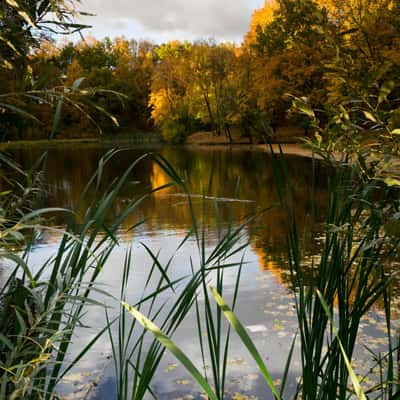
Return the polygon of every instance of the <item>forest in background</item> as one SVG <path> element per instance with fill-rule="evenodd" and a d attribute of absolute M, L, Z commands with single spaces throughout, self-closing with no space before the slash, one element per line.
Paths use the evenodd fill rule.
<path fill-rule="evenodd" d="M 249 30 L 241 45 L 209 41 L 185 42 L 174 41 L 158 45 L 148 42 L 120 38 L 99 40 L 90 37 L 78 42 L 54 42 L 51 34 L 37 36 L 28 28 L 20 15 L 7 12 L 7 6 L 0 6 L 0 24 L 2 28 L 0 44 L 0 93 L 9 106 L 3 108 L 0 101 L 0 140 L 48 139 L 57 122 L 57 138 L 84 138 L 96 136 L 101 129 L 108 136 L 125 130 L 133 136 L 138 132 L 160 131 L 167 142 L 182 143 L 189 133 L 206 130 L 231 138 L 233 128 L 251 141 L 258 140 L 266 135 L 274 135 L 278 127 L 303 127 L 305 135 L 313 135 L 309 116 L 314 109 L 319 124 L 324 125 L 334 116 L 345 114 L 348 102 L 380 94 L 384 84 L 388 89 L 388 100 L 383 109 L 393 132 L 400 127 L 400 109 L 396 100 L 399 96 L 397 85 L 400 68 L 400 0 L 277 0 L 265 2 L 264 8 L 254 11 Z M 363 111 L 362 118 L 371 123 L 377 117 Z M 304 113 L 297 113 L 292 105 L 300 100 Z M 50 91 L 47 97 L 35 96 L 36 91 Z M 26 117 L 21 119 L 20 109 L 26 110 Z"/>

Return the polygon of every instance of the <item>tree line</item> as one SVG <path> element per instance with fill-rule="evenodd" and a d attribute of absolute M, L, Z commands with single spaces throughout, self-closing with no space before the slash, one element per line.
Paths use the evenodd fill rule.
<path fill-rule="evenodd" d="M 390 115 L 392 125 L 400 124 L 400 111 L 395 100 L 399 93 L 394 88 L 400 72 L 400 0 L 275 0 L 265 2 L 265 6 L 253 13 L 249 29 L 241 45 L 209 41 L 185 42 L 173 41 L 159 45 L 149 42 L 121 38 L 97 40 L 90 37 L 78 42 L 53 42 L 51 32 L 36 37 L 21 21 L 21 15 L 7 13 L 7 1 L 0 5 L 1 40 L 0 91 L 13 107 L 0 107 L 0 133 L 3 140 L 46 138 L 57 120 L 57 134 L 62 137 L 86 137 L 96 135 L 98 128 L 109 134 L 124 130 L 131 132 L 159 130 L 168 142 L 181 142 L 192 132 L 207 130 L 231 139 L 233 128 L 251 141 L 276 133 L 278 126 L 302 126 L 305 135 L 313 134 L 306 110 L 316 110 L 319 124 L 325 124 L 333 116 L 346 117 L 344 104 L 365 97 L 378 97 L 384 84 L 391 90 L 384 115 Z M 57 90 L 58 96 L 51 92 L 47 98 L 36 98 L 35 90 Z M 14 110 L 21 108 L 36 118 L 23 118 Z M 303 114 L 297 112 L 293 107 L 297 100 L 302 103 Z M 20 97 L 19 92 L 32 93 L 28 96 Z M 10 49 L 10 43 L 18 50 Z"/>

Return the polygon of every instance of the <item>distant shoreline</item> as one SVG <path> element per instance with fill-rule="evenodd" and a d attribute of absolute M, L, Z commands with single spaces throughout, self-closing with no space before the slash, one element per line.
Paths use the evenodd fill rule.
<path fill-rule="evenodd" d="M 111 144 L 122 145 L 151 145 L 158 146 L 168 145 L 172 146 L 173 144 L 165 143 L 160 132 L 156 130 L 152 130 L 147 132 L 131 130 L 124 128 L 118 133 L 107 135 L 100 135 L 95 137 L 77 138 L 57 138 L 50 141 L 46 139 L 30 140 L 20 140 L 0 142 L 0 149 L 25 146 L 52 146 L 76 144 L 102 144 L 107 145 Z M 215 135 L 215 133 L 210 131 L 200 131 L 189 134 L 181 145 L 186 146 L 206 146 L 210 147 L 215 146 L 219 147 L 222 146 L 260 146 L 256 138 L 253 138 L 253 143 L 251 143 L 250 138 L 242 136 L 241 132 L 237 128 L 233 128 L 231 134 L 233 135 L 231 144 L 225 135 Z M 274 143 L 291 144 L 301 144 L 301 138 L 304 137 L 304 129 L 294 126 L 283 126 L 277 129 L 276 135 L 274 135 Z"/>
<path fill-rule="evenodd" d="M 127 140 L 105 140 L 94 138 L 96 139 L 64 139 L 48 141 L 49 140 L 23 141 L 17 141 L 0 143 L 0 150 L 13 149 L 27 147 L 47 147 L 51 148 L 55 147 L 80 145 L 90 145 L 110 147 L 115 146 L 117 147 L 122 146 L 149 148 L 160 147 L 176 147 L 187 148 L 188 150 L 213 151 L 224 150 L 239 151 L 243 150 L 254 151 L 270 152 L 270 147 L 266 144 L 232 143 L 188 143 L 177 145 L 161 143 L 137 143 Z M 276 143 L 272 144 L 272 148 L 277 153 L 281 147 L 284 154 L 305 157 L 312 157 L 312 152 L 299 142 L 297 143 Z"/>

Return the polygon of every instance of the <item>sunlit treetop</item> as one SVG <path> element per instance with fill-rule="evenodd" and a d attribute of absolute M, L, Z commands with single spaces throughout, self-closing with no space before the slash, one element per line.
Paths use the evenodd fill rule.
<path fill-rule="evenodd" d="M 177 58 L 184 54 L 191 47 L 191 43 L 187 42 L 188 41 L 183 42 L 176 40 L 165 43 L 159 46 L 156 51 L 157 55 L 160 59 L 163 59 L 167 57 L 175 57 Z"/>
<path fill-rule="evenodd" d="M 244 44 L 247 46 L 255 43 L 257 39 L 258 31 L 259 29 L 264 27 L 268 24 L 273 20 L 275 10 L 279 9 L 279 2 L 275 0 L 266 0 L 263 7 L 254 11 L 251 19 L 249 32 L 245 36 L 244 40 Z"/>
<path fill-rule="evenodd" d="M 379 10 L 383 11 L 384 10 L 391 11 L 395 6 L 396 0 L 314 0 L 321 8 L 325 8 L 328 12 L 331 21 L 343 28 L 351 29 L 354 25 L 358 25 L 370 15 L 376 14 Z"/>
<path fill-rule="evenodd" d="M 330 21 L 336 25 L 341 29 L 345 30 L 360 26 L 368 16 L 376 14 L 378 10 L 385 11 L 383 10 L 392 11 L 396 6 L 396 0 L 299 0 L 297 3 L 283 0 L 266 0 L 264 6 L 253 13 L 250 24 L 250 28 L 244 39 L 245 46 L 254 45 L 257 41 L 259 31 L 264 29 L 268 25 L 275 20 L 277 10 L 281 8 L 290 5 L 290 7 L 302 7 L 307 3 L 313 4 L 318 7 L 321 11 L 326 10 L 329 17 Z"/>

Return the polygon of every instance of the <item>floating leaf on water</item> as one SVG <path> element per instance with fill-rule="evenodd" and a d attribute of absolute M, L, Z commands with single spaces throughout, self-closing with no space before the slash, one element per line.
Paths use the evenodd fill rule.
<path fill-rule="evenodd" d="M 176 380 L 176 383 L 179 385 L 190 385 L 192 382 L 191 381 L 186 379 L 181 379 L 183 380 Z"/>
<path fill-rule="evenodd" d="M 239 358 L 234 358 L 236 359 L 232 359 L 228 360 L 228 364 L 233 365 L 244 365 L 247 363 L 243 360 L 245 359 Z"/>
<path fill-rule="evenodd" d="M 257 380 L 259 379 L 259 375 L 255 373 L 251 374 L 249 374 L 244 376 L 243 379 L 244 377 L 247 381 L 248 380 L 252 381 Z"/>
<path fill-rule="evenodd" d="M 258 324 L 260 325 L 254 325 L 246 326 L 247 329 L 252 333 L 257 333 L 266 332 L 268 330 L 266 326 L 264 325 Z"/>
<path fill-rule="evenodd" d="M 281 385 L 282 381 L 281 379 L 277 379 L 273 381 L 274 385 L 277 386 Z"/>
<path fill-rule="evenodd" d="M 288 305 L 280 305 L 276 308 L 279 310 L 285 310 L 289 308 Z"/>
<path fill-rule="evenodd" d="M 388 328 L 385 326 L 380 326 L 378 329 L 384 333 L 387 334 L 388 332 Z"/>
<path fill-rule="evenodd" d="M 74 373 L 66 375 L 63 379 L 64 382 L 67 382 L 75 384 L 81 383 L 83 379 L 84 375 L 81 373 Z"/>
<path fill-rule="evenodd" d="M 168 373 L 176 369 L 177 368 L 177 364 L 173 363 L 170 363 L 165 369 L 164 371 Z"/>
<path fill-rule="evenodd" d="M 282 331 L 284 328 L 281 322 L 282 321 L 276 320 L 274 320 L 274 323 L 272 328 L 274 329 L 272 330 L 278 331 Z"/>
<path fill-rule="evenodd" d="M 288 311 L 285 315 L 290 317 L 294 317 L 296 315 L 295 312 L 291 311 Z"/>
<path fill-rule="evenodd" d="M 232 396 L 232 400 L 256 400 L 259 398 L 256 396 L 252 396 L 254 395 L 249 396 L 238 393 L 236 393 Z"/>

